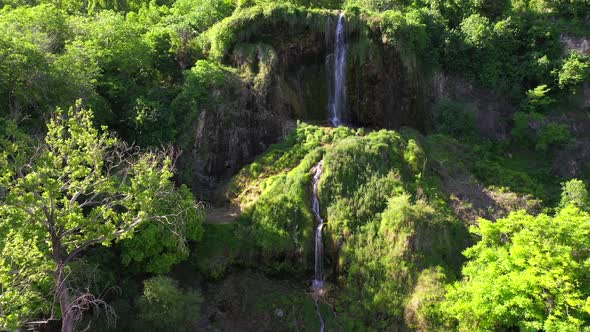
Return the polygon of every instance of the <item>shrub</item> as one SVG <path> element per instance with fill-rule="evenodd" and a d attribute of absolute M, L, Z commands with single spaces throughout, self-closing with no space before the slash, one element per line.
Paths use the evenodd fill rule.
<path fill-rule="evenodd" d="M 547 95 L 551 90 L 547 85 L 540 85 L 533 89 L 527 91 L 526 96 L 525 104 L 523 106 L 523 110 L 530 112 L 542 112 L 546 111 L 551 104 L 555 103 L 555 99 Z"/>
<path fill-rule="evenodd" d="M 495 221 L 479 220 L 479 226 L 471 230 L 482 239 L 476 245 L 463 252 L 469 260 L 463 269 L 463 280 L 454 284 L 448 291 L 447 301 L 441 306 L 460 323 L 457 330 L 495 331 L 517 328 L 521 330 L 568 331 L 586 331 L 590 320 L 588 301 L 590 282 L 587 276 L 590 241 L 590 215 L 570 205 L 553 217 L 543 214 L 534 217 L 523 211 L 512 213 L 509 217 Z"/>
<path fill-rule="evenodd" d="M 190 330 L 190 324 L 196 322 L 199 318 L 200 307 L 203 301 L 199 291 L 193 290 L 183 290 L 179 288 L 177 282 L 169 277 L 161 276 L 157 276 L 144 281 L 144 288 L 143 295 L 139 298 L 138 303 L 140 312 L 139 316 L 141 321 L 140 325 L 144 325 L 145 330 L 158 331 L 179 331 Z"/>
<path fill-rule="evenodd" d="M 439 132 L 448 134 L 455 137 L 463 137 L 475 134 L 475 111 L 466 109 L 465 105 L 460 103 L 447 100 L 443 100 L 436 105 L 433 112 L 434 113 L 435 125 Z"/>
<path fill-rule="evenodd" d="M 560 124 L 551 123 L 541 128 L 538 134 L 537 141 L 535 148 L 538 151 L 546 151 L 550 148 L 552 148 L 566 144 L 572 139 L 569 129 L 566 125 Z"/>

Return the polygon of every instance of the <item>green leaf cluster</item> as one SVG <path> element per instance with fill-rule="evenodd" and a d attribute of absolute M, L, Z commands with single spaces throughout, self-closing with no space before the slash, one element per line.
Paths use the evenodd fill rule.
<path fill-rule="evenodd" d="M 506 218 L 494 222 L 482 220 L 471 231 L 482 239 L 474 246 L 463 252 L 469 260 L 463 269 L 464 279 L 449 288 L 445 305 L 450 316 L 458 321 L 458 329 L 475 329 L 481 331 L 492 331 L 502 328 L 518 327 L 525 330 L 566 331 L 579 331 L 587 329 L 590 316 L 588 304 L 590 285 L 587 276 L 590 253 L 589 249 L 590 216 L 573 205 L 567 205 L 554 216 L 543 214 L 532 216 L 523 211 L 515 212 Z"/>

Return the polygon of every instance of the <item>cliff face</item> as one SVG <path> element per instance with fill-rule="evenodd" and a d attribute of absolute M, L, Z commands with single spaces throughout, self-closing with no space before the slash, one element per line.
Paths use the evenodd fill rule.
<path fill-rule="evenodd" d="M 222 96 L 225 101 L 211 105 L 201 111 L 199 118 L 193 129 L 194 143 L 190 151 L 184 151 L 179 161 L 183 176 L 182 181 L 188 184 L 191 188 L 200 198 L 209 201 L 217 198 L 211 196 L 220 183 L 234 174 L 244 165 L 252 161 L 253 157 L 262 153 L 273 143 L 277 141 L 294 127 L 294 122 L 284 108 L 277 107 L 270 109 L 268 105 L 259 103 L 258 99 L 241 80 L 234 78 L 227 83 L 225 88 L 214 92 Z"/>
<path fill-rule="evenodd" d="M 325 29 L 314 30 L 309 26 L 294 28 L 277 27 L 274 31 L 253 34 L 236 45 L 223 62 L 237 71 L 228 74 L 223 87 L 211 92 L 217 101 L 201 110 L 197 122 L 192 126 L 194 142 L 190 151 L 185 151 L 179 162 L 183 182 L 187 183 L 200 198 L 213 202 L 222 197 L 212 192 L 242 167 L 290 132 L 298 120 L 319 124 L 327 124 L 328 114 L 328 92 L 332 71 L 325 59 L 333 50 L 335 16 L 327 16 Z M 396 50 L 384 47 L 379 41 L 378 33 L 369 38 L 374 54 L 361 61 L 353 56 L 347 64 L 346 92 L 348 103 L 347 120 L 350 125 L 394 129 L 405 125 L 427 130 L 430 124 L 432 97 L 427 93 L 430 89 L 420 74 L 410 70 L 405 66 Z M 360 40 L 356 28 L 348 28 L 347 35 L 349 48 L 353 51 Z"/>
<path fill-rule="evenodd" d="M 478 134 L 486 138 L 495 139 L 506 139 L 510 137 L 510 122 L 513 115 L 517 109 L 507 98 L 487 89 L 483 89 L 462 78 L 440 72 L 432 76 L 430 83 L 432 88 L 430 93 L 433 101 L 446 100 L 453 100 L 464 104 L 475 113 L 475 124 Z"/>
<path fill-rule="evenodd" d="M 225 84 L 210 93 L 216 101 L 203 108 L 189 136 L 193 138 L 190 151 L 185 151 L 180 161 L 182 182 L 189 184 L 200 199 L 215 201 L 222 197 L 223 183 L 256 157 L 293 130 L 297 120 L 326 126 L 330 117 L 327 104 L 333 79 L 333 67 L 327 59 L 334 51 L 335 32 L 338 12 L 321 10 L 321 12 L 271 13 L 261 19 L 256 16 L 227 23 L 234 31 L 235 37 L 217 48 L 216 59 L 229 68 Z M 346 68 L 346 89 L 347 109 L 345 120 L 350 127 L 397 129 L 403 126 L 411 126 L 424 132 L 431 129 L 433 104 L 446 99 L 462 103 L 475 113 L 475 126 L 480 136 L 492 139 L 510 139 L 512 116 L 517 109 L 507 98 L 458 77 L 439 72 L 425 74 L 420 67 L 401 55 L 398 49 L 384 42 L 380 30 L 358 16 L 350 16 L 346 22 L 346 38 L 348 53 Z M 584 41 L 568 40 L 562 42 L 573 47 L 584 47 Z M 215 189 L 220 189 L 219 195 L 213 195 Z"/>
<path fill-rule="evenodd" d="M 410 126 L 422 130 L 428 129 L 431 125 L 430 108 L 432 104 L 432 97 L 428 92 L 428 80 L 420 73 L 405 65 L 397 50 L 377 44 L 376 56 L 363 63 L 351 63 L 349 70 L 350 75 L 347 84 L 347 95 L 349 102 L 349 109 L 353 119 L 353 123 L 361 126 L 392 129 L 396 129 L 402 126 Z"/>

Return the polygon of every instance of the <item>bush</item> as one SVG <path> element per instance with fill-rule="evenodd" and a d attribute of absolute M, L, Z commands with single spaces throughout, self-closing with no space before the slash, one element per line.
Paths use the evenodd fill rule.
<path fill-rule="evenodd" d="M 463 137 L 473 135 L 475 132 L 475 114 L 474 110 L 467 110 L 464 104 L 446 100 L 438 103 L 435 107 L 433 113 L 434 113 L 435 125 L 438 131 L 448 134 L 455 137 Z"/>
<path fill-rule="evenodd" d="M 537 141 L 535 148 L 538 151 L 546 151 L 550 148 L 554 148 L 568 143 L 572 138 L 568 126 L 561 124 L 550 123 L 543 127 L 542 127 L 538 134 Z"/>
<path fill-rule="evenodd" d="M 162 276 L 158 276 L 144 281 L 144 288 L 143 295 L 138 299 L 140 324 L 144 326 L 144 330 L 159 331 L 181 331 L 190 330 L 190 324 L 195 323 L 199 318 L 200 307 L 203 301 L 200 292 L 195 290 L 183 290 L 179 288 L 177 282 L 169 277 Z"/>
<path fill-rule="evenodd" d="M 526 99 L 525 103 L 522 108 L 529 113 L 534 112 L 542 112 L 546 111 L 548 107 L 556 101 L 555 99 L 547 95 L 551 90 L 547 85 L 540 85 L 533 89 L 527 91 L 526 95 Z"/>

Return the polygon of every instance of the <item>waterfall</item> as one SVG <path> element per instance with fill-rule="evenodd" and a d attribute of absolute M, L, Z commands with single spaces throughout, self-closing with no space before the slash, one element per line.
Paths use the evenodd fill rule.
<path fill-rule="evenodd" d="M 313 179 L 312 202 L 312 211 L 314 216 L 318 223 L 315 233 L 314 272 L 314 278 L 312 281 L 312 289 L 315 294 L 315 303 L 316 311 L 320 321 L 320 332 L 323 332 L 325 324 L 320 311 L 319 298 L 323 291 L 323 287 L 324 283 L 323 278 L 323 246 L 322 231 L 324 223 L 320 213 L 319 190 L 319 181 L 320 181 L 323 169 L 323 161 L 321 161 L 311 169 L 314 173 Z"/>
<path fill-rule="evenodd" d="M 312 211 L 314 216 L 318 223 L 315 233 L 315 248 L 314 259 L 315 263 L 314 268 L 314 278 L 312 284 L 312 288 L 317 291 L 323 287 L 323 248 L 322 231 L 324 224 L 323 220 L 320 214 L 319 191 L 319 181 L 321 177 L 323 169 L 323 162 L 321 161 L 313 168 L 314 174 L 313 180 L 312 203 Z"/>
<path fill-rule="evenodd" d="M 345 92 L 346 72 L 346 63 L 347 47 L 345 39 L 344 17 L 344 13 L 340 13 L 337 24 L 335 36 L 335 47 L 333 57 L 333 85 L 328 85 L 330 89 L 329 98 L 329 109 L 331 117 L 330 121 L 333 126 L 337 126 L 343 124 L 343 115 L 346 110 L 346 96 Z M 327 62 L 331 60 L 331 55 L 328 55 Z"/>

